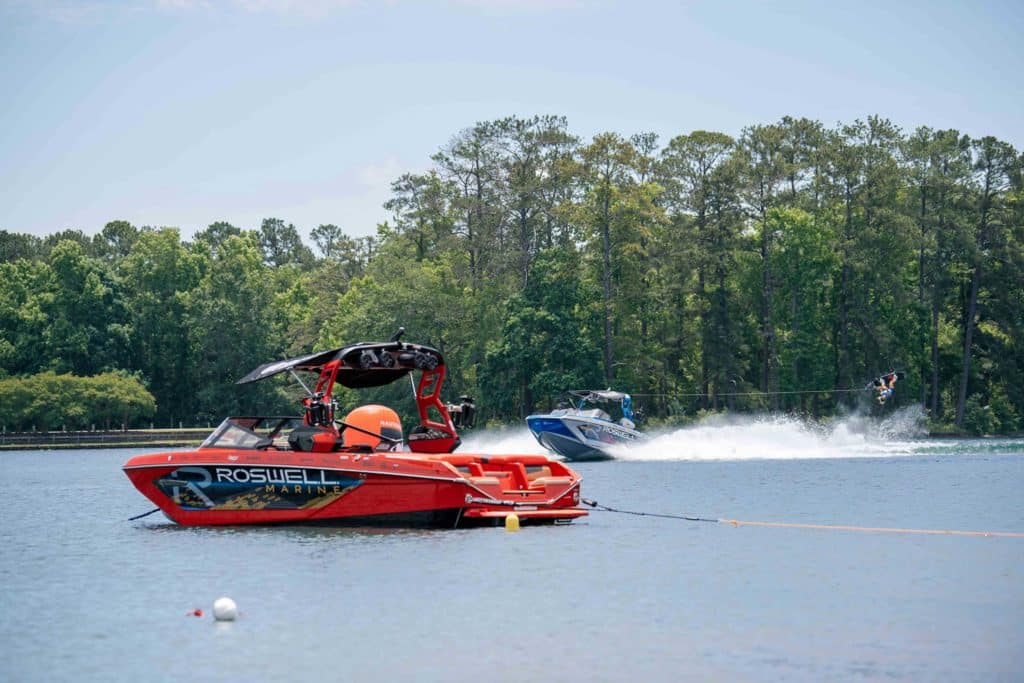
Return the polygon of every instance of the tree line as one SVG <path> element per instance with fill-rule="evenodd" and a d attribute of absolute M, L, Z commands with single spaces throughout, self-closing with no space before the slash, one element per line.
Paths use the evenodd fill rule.
<path fill-rule="evenodd" d="M 409 340 L 433 345 L 446 354 L 450 395 L 473 394 L 485 419 L 508 422 L 554 405 L 564 389 L 610 387 L 631 392 L 649 417 L 682 420 L 706 411 L 789 412 L 822 417 L 866 402 L 865 383 L 891 369 L 905 372 L 895 401 L 923 406 L 935 427 L 977 433 L 1016 432 L 1024 414 L 1024 157 L 1007 142 L 922 127 L 907 134 L 880 116 L 830 128 L 812 120 L 791 118 L 743 129 L 738 137 L 700 130 L 661 142 L 656 135 L 603 133 L 582 141 L 558 115 L 481 122 L 456 134 L 433 155 L 427 172 L 404 174 L 392 183 L 388 218 L 373 237 L 353 238 L 333 223 L 317 226 L 306 245 L 295 226 L 275 217 L 250 230 L 218 221 L 184 241 L 177 230 L 110 222 L 94 237 L 71 229 L 41 238 L 0 230 L 0 377 L 50 372 L 86 377 L 116 370 L 138 378 L 156 399 L 154 420 L 160 425 L 201 424 L 242 412 L 295 411 L 296 388 L 279 384 L 237 388 L 232 382 L 262 361 L 364 340 L 385 339 L 403 325 Z M 361 395 L 339 394 L 346 407 L 367 399 L 408 405 L 410 390 L 394 386 Z"/>

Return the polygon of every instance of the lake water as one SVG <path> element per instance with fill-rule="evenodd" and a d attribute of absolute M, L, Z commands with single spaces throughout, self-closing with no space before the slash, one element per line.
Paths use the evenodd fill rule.
<path fill-rule="evenodd" d="M 1024 539 L 746 527 L 600 512 L 568 526 L 425 531 L 294 527 L 180 528 L 155 515 L 132 523 L 126 519 L 152 508 L 119 470 L 135 450 L 0 452 L 0 681 L 126 680 L 277 681 L 517 681 L 840 680 L 1019 681 L 1024 679 Z M 584 496 L 618 509 L 744 520 L 933 529 L 1024 532 L 1024 440 L 929 440 L 891 433 L 894 428 L 851 421 L 822 433 L 779 420 L 705 426 L 668 433 L 609 462 L 579 464 Z M 474 434 L 462 450 L 539 452 L 524 430 Z M 216 623 L 210 615 L 213 601 L 224 594 L 235 599 L 242 616 L 234 623 Z M 185 616 L 198 607 L 206 617 Z"/>

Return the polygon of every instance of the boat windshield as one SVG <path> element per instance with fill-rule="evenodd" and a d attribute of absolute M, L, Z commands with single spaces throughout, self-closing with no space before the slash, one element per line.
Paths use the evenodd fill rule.
<path fill-rule="evenodd" d="M 204 441 L 200 447 L 207 448 L 257 449 L 269 446 L 282 431 L 302 424 L 302 419 L 297 417 L 228 417 Z"/>
<path fill-rule="evenodd" d="M 577 415 L 587 417 L 610 421 L 611 419 L 610 415 L 603 410 L 596 408 L 591 409 L 581 409 L 577 411 Z"/>

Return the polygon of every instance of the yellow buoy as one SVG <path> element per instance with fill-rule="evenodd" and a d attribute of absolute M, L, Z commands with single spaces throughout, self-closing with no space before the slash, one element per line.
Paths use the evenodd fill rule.
<path fill-rule="evenodd" d="M 520 527 L 519 517 L 515 513 L 511 513 L 505 517 L 505 529 L 508 531 L 519 531 Z"/>

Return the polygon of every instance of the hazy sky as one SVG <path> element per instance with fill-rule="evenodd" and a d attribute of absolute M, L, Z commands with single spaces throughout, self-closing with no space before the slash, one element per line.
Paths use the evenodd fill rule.
<path fill-rule="evenodd" d="M 354 236 L 369 234 L 384 220 L 390 182 L 403 172 L 425 170 L 431 154 L 472 123 L 513 115 L 556 114 L 568 117 L 570 131 L 586 139 L 600 131 L 659 133 L 663 145 L 673 136 L 701 128 L 736 135 L 747 125 L 773 122 L 786 115 L 816 119 L 829 126 L 879 113 L 907 130 L 917 127 L 954 128 L 973 136 L 994 135 L 1024 150 L 1024 0 L 971 2 L 688 1 L 518 0 L 0 0 L 0 229 L 43 235 L 71 227 L 95 234 L 110 220 L 125 219 L 139 226 L 178 226 L 186 238 L 216 220 L 255 229 L 266 216 L 294 223 L 304 235 L 321 223 L 335 223 Z"/>

